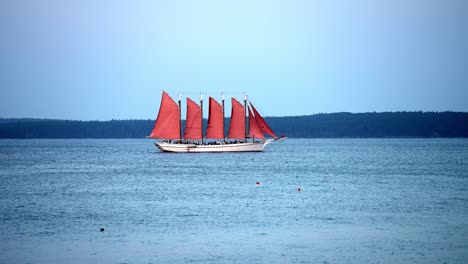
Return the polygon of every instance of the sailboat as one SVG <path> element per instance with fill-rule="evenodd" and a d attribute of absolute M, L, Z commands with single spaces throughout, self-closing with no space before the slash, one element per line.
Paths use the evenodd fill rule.
<path fill-rule="evenodd" d="M 247 95 L 244 96 L 244 104 L 242 104 L 234 98 L 231 98 L 231 117 L 227 137 L 225 133 L 224 114 L 224 93 L 222 97 L 222 104 L 218 103 L 214 98 L 209 97 L 209 112 L 208 123 L 205 135 L 203 137 L 203 97 L 201 96 L 199 105 L 188 97 L 187 100 L 187 110 L 184 134 L 182 133 L 181 110 L 181 96 L 179 95 L 178 105 L 164 90 L 163 92 L 159 112 L 149 138 L 161 139 L 163 140 L 155 143 L 156 147 L 163 152 L 260 152 L 264 150 L 265 146 L 275 141 L 285 139 L 286 137 L 278 137 L 269 126 L 251 103 L 247 104 Z M 266 139 L 264 134 L 270 135 L 273 139 Z M 246 108 L 249 112 L 247 117 Z"/>

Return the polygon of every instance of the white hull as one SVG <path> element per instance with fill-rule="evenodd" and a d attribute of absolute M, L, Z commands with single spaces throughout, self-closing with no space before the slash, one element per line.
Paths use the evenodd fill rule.
<path fill-rule="evenodd" d="M 256 142 L 240 143 L 226 144 L 222 143 L 210 145 L 183 144 L 160 142 L 155 142 L 155 145 L 163 152 L 172 152 L 189 153 L 218 152 L 259 152 L 263 151 L 265 146 L 270 143 L 275 141 L 271 139 L 263 142 Z"/>

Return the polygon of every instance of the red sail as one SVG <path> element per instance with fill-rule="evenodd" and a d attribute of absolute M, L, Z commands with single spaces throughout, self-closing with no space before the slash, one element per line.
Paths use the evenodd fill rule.
<path fill-rule="evenodd" d="M 185 126 L 184 139 L 191 140 L 202 140 L 202 130 L 201 123 L 202 125 L 201 107 L 195 103 L 195 102 L 188 98 L 187 99 L 187 111 L 186 122 Z"/>
<path fill-rule="evenodd" d="M 264 120 L 254 107 L 251 102 L 250 105 L 251 106 L 255 116 L 255 118 L 262 132 L 271 136 L 275 138 L 279 138 L 276 135 L 269 126 Z"/>
<path fill-rule="evenodd" d="M 249 132 L 248 137 L 250 138 L 265 139 L 265 137 L 262 132 L 250 108 L 251 107 L 248 107 L 249 117 Z"/>
<path fill-rule="evenodd" d="M 232 99 L 232 108 L 230 124 L 229 129 L 228 138 L 237 139 L 245 139 L 245 109 L 243 105 L 233 98 Z"/>
<path fill-rule="evenodd" d="M 215 139 L 224 139 L 224 127 L 223 129 L 224 124 L 223 119 L 224 119 L 222 106 L 215 100 L 211 97 L 209 99 L 209 111 L 208 124 L 206 134 L 206 138 Z"/>
<path fill-rule="evenodd" d="M 161 103 L 158 115 L 153 129 L 149 137 L 151 138 L 172 139 L 181 139 L 180 130 L 180 116 L 179 107 L 174 101 L 167 93 L 163 91 Z"/>

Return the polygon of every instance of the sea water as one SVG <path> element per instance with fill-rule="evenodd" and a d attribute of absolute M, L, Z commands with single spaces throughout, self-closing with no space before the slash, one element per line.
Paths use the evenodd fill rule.
<path fill-rule="evenodd" d="M 173 154 L 159 152 L 151 140 L 0 140 L 0 263 L 468 263 L 468 139 L 290 139 L 268 145 L 264 153 Z"/>

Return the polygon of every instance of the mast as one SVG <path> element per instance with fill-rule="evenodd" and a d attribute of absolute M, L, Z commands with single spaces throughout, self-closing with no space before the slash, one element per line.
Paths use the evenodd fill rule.
<path fill-rule="evenodd" d="M 203 96 L 201 92 L 200 95 L 200 105 L 201 109 L 200 113 L 201 117 L 201 128 L 200 126 L 202 139 L 202 144 L 204 144 L 204 138 L 203 134 L 204 136 L 203 125 Z"/>
<path fill-rule="evenodd" d="M 219 140 L 223 140 L 224 139 L 223 128 L 223 112 L 222 105 L 217 102 L 216 100 L 211 97 L 209 97 L 209 112 L 207 126 L 205 136 L 205 138 L 215 139 Z"/>
<path fill-rule="evenodd" d="M 180 130 L 181 132 L 180 121 L 180 109 L 178 104 L 164 91 L 163 91 L 160 108 L 153 128 L 149 137 L 152 138 L 156 138 L 174 140 L 179 140 L 181 137 Z"/>
<path fill-rule="evenodd" d="M 203 137 L 202 135 L 201 122 L 202 115 L 201 114 L 201 107 L 189 98 L 187 98 L 187 110 L 185 130 L 184 136 L 184 140 L 193 140 L 202 141 Z"/>
<path fill-rule="evenodd" d="M 182 140 L 182 126 L 181 109 L 181 95 L 179 92 L 178 96 L 178 100 L 179 112 L 179 125 L 180 129 L 179 134 L 179 140 L 183 141 Z"/>
<path fill-rule="evenodd" d="M 245 109 L 243 104 L 239 102 L 234 98 L 231 98 L 231 107 L 232 105 L 231 114 L 231 118 L 229 126 L 229 131 L 227 137 L 231 139 L 237 139 L 245 141 L 246 137 L 245 128 L 246 121 L 245 123 Z"/>
<path fill-rule="evenodd" d="M 248 123 L 247 110 L 246 112 L 247 106 L 247 95 L 244 91 L 244 109 L 245 125 L 245 137 L 247 141 L 248 135 Z"/>
<path fill-rule="evenodd" d="M 222 126 L 223 132 L 223 141 L 226 142 L 225 125 L 225 99 L 223 91 L 222 93 L 222 109 L 223 117 L 222 121 L 223 127 Z"/>

